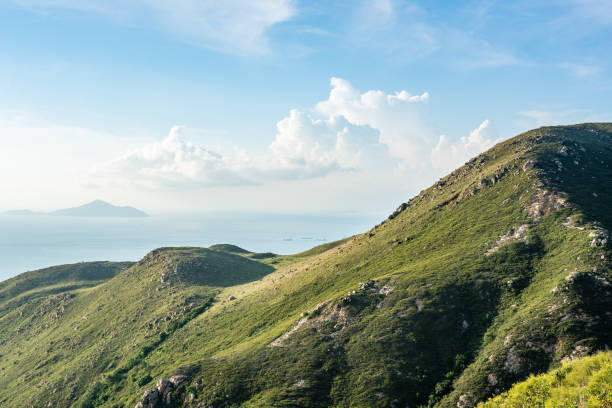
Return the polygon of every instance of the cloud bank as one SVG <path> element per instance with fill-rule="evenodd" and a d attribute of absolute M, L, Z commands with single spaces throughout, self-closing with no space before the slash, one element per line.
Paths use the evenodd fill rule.
<path fill-rule="evenodd" d="M 92 172 L 98 183 L 124 184 L 149 189 L 167 188 L 180 189 L 258 185 L 274 182 L 323 178 L 335 173 L 353 173 L 356 181 L 364 174 L 377 174 L 386 177 L 451 169 L 493 145 L 493 134 L 488 119 L 468 135 L 454 141 L 446 136 L 437 136 L 428 123 L 426 107 L 430 95 L 426 92 L 414 95 L 404 91 L 388 93 L 378 90 L 360 91 L 341 78 L 332 78 L 329 97 L 315 105 L 310 113 L 295 109 L 276 124 L 277 132 L 263 154 L 253 154 L 237 148 L 232 154 L 223 154 L 185 140 L 185 126 L 174 126 L 166 138 L 132 150 L 119 157 L 97 165 Z"/>

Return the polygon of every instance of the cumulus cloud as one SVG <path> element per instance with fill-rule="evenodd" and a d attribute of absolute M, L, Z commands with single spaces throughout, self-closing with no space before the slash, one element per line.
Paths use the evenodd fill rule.
<path fill-rule="evenodd" d="M 141 148 L 135 149 L 117 158 L 97 166 L 92 170 L 97 176 L 104 176 L 116 180 L 120 179 L 140 186 L 152 188 L 164 187 L 203 186 L 251 184 L 249 180 L 241 176 L 242 170 L 245 165 L 245 160 L 239 157 L 232 159 L 225 158 L 217 153 L 183 140 L 183 126 L 174 126 L 164 140 L 148 144 Z"/>
<path fill-rule="evenodd" d="M 339 170 L 355 170 L 385 154 L 387 148 L 379 142 L 379 132 L 366 124 L 352 124 L 344 116 L 332 116 L 327 119 L 315 119 L 298 110 L 292 110 L 287 118 L 280 121 L 277 125 L 278 132 L 270 147 L 272 155 L 267 164 L 260 165 L 260 172 L 287 178 L 308 178 L 322 176 L 332 171 Z"/>
<path fill-rule="evenodd" d="M 351 85 L 348 81 L 338 78 L 331 78 L 331 84 L 332 88 L 328 99 L 317 104 L 315 109 L 318 113 L 328 116 L 342 116 L 352 123 L 359 125 L 368 125 L 380 131 L 380 142 L 388 146 L 390 155 L 395 158 L 414 164 L 418 163 L 424 148 L 431 143 L 434 132 L 428 124 L 426 116 L 425 105 L 429 98 L 429 94 L 425 92 L 419 95 L 412 95 L 405 91 L 388 94 L 379 90 L 372 90 L 362 93 Z"/>
<path fill-rule="evenodd" d="M 192 188 L 265 184 L 271 182 L 324 178 L 336 173 L 355 174 L 359 181 L 363 176 L 390 179 L 394 177 L 401 179 L 402 185 L 423 178 L 423 174 L 437 174 L 441 169 L 449 170 L 491 146 L 494 138 L 488 120 L 484 122 L 469 135 L 454 141 L 446 136 L 438 136 L 428 122 L 426 108 L 429 96 L 427 92 L 414 95 L 404 91 L 388 93 L 379 90 L 359 91 L 347 81 L 339 78 L 332 78 L 329 98 L 318 103 L 310 113 L 295 109 L 277 123 L 277 131 L 264 153 L 254 154 L 238 149 L 227 155 L 186 141 L 185 127 L 175 125 L 164 140 L 154 142 L 128 152 L 122 156 L 96 166 L 92 174 L 101 182 L 127 184 L 153 189 L 166 187 L 177 188 Z"/>
<path fill-rule="evenodd" d="M 161 0 L 136 0 L 127 2 L 123 0 L 11 0 L 17 4 L 24 7 L 40 10 L 71 9 L 102 15 L 124 24 L 130 25 L 147 26 L 162 29 L 199 45 L 219 51 L 245 53 L 259 53 L 268 51 L 267 30 L 276 24 L 289 20 L 298 12 L 294 0 L 226 0 L 222 1 L 208 0 L 175 0 L 171 1 Z"/>
<path fill-rule="evenodd" d="M 277 124 L 277 133 L 266 155 L 250 156 L 244 151 L 226 156 L 184 140 L 184 126 L 174 126 L 164 140 L 148 144 L 95 167 L 92 172 L 97 178 L 149 188 L 172 187 L 172 188 L 230 186 L 260 184 L 269 181 L 307 179 L 323 177 L 332 172 L 361 170 L 386 156 L 386 147 L 378 141 L 379 132 L 369 126 L 352 124 L 340 115 L 326 119 L 315 119 L 298 110 L 292 110 L 289 115 Z"/>
<path fill-rule="evenodd" d="M 438 143 L 432 151 L 430 157 L 432 167 L 449 171 L 459 166 L 469 159 L 475 156 L 491 147 L 496 143 L 494 131 L 491 128 L 489 120 L 485 120 L 467 136 L 463 136 L 457 141 L 453 142 L 445 135 L 440 135 Z"/>

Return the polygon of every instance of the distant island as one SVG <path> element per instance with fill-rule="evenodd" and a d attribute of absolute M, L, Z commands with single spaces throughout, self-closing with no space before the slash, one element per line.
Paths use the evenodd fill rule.
<path fill-rule="evenodd" d="M 4 212 L 3 215 L 46 215 L 65 216 L 88 217 L 114 217 L 125 218 L 148 217 L 148 214 L 131 206 L 116 206 L 102 200 L 95 200 L 91 202 L 77 207 L 61 209 L 50 212 L 36 212 L 29 210 L 13 210 Z"/>

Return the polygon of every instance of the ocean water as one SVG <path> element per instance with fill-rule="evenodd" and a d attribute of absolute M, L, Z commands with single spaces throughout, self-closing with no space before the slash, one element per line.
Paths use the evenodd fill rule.
<path fill-rule="evenodd" d="M 0 281 L 26 271 L 55 265 L 85 261 L 105 260 L 114 261 L 137 261 L 153 249 L 165 246 L 208 246 L 219 243 L 230 243 L 255 252 L 271 252 L 286 254 L 301 252 L 314 246 L 366 231 L 382 219 L 371 215 L 353 214 L 316 215 L 310 214 L 258 214 L 210 213 L 197 215 L 168 215 L 143 218 L 110 219 L 37 215 L 32 216 L 0 215 Z"/>

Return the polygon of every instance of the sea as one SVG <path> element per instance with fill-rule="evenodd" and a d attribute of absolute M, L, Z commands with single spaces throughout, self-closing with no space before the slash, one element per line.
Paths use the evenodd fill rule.
<path fill-rule="evenodd" d="M 355 213 L 313 214 L 221 213 L 181 215 L 155 215 L 145 218 L 96 218 L 42 215 L 0 215 L 0 282 L 23 272 L 51 266 L 86 261 L 136 261 L 155 248 L 173 246 L 190 246 L 207 247 L 214 244 L 224 243 L 233 244 L 254 252 L 272 252 L 280 254 L 291 254 L 300 252 L 321 244 L 364 232 L 382 220 L 381 216 Z"/>

